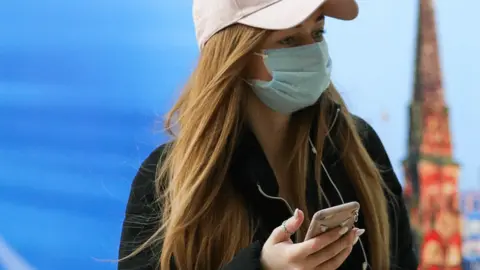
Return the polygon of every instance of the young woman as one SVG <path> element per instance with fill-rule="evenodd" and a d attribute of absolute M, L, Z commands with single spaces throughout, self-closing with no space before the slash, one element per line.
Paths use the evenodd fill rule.
<path fill-rule="evenodd" d="M 228 269 L 318 269 L 322 270 L 339 269 L 417 269 L 408 217 L 402 198 L 402 190 L 379 137 L 365 121 L 350 114 L 330 80 L 332 62 L 323 35 L 326 16 L 347 20 L 354 19 L 358 13 L 358 5 L 352 0 L 194 0 L 194 15 L 197 37 L 201 52 L 198 64 L 181 96 L 168 115 L 166 126 L 174 138 L 171 142 L 158 148 L 146 159 L 134 180 L 125 218 L 120 249 L 119 269 L 181 269 L 189 270 Z M 307 241 L 303 241 L 313 214 L 321 209 L 357 200 L 362 207 L 355 229 L 340 228 L 329 231 Z"/>

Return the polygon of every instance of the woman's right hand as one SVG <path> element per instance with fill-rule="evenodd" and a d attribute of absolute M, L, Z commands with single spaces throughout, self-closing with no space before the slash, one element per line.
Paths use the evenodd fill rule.
<path fill-rule="evenodd" d="M 288 232 L 286 232 L 283 224 L 275 229 L 265 243 L 262 249 L 261 258 L 263 269 L 272 270 L 282 269 L 321 270 L 337 270 L 349 255 L 358 238 L 364 231 L 356 228 L 352 230 L 347 234 L 348 228 L 341 228 L 335 229 L 303 242 L 295 244 L 290 240 L 290 234 L 298 230 L 303 222 L 304 218 L 303 212 L 297 209 L 293 217 L 286 221 L 285 226 Z"/>

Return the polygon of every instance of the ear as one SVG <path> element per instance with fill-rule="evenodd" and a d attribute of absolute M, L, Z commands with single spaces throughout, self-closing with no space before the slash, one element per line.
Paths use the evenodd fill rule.
<path fill-rule="evenodd" d="M 264 55 L 260 53 L 252 53 L 250 57 L 248 57 L 248 62 L 246 66 L 245 73 L 245 78 L 250 80 L 254 80 L 271 81 L 272 77 L 264 62 Z"/>

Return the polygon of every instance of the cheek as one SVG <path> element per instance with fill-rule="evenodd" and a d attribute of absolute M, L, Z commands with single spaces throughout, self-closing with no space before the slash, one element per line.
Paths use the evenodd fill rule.
<path fill-rule="evenodd" d="M 248 79 L 267 81 L 273 80 L 261 57 L 253 57 L 248 65 L 248 69 L 247 73 L 248 75 Z"/>

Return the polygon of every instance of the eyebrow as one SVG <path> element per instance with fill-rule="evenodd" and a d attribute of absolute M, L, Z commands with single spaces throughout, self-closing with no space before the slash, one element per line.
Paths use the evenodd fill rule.
<path fill-rule="evenodd" d="M 323 21 L 325 18 L 325 17 L 323 14 L 321 15 L 316 19 L 316 23 Z M 299 25 L 294 28 L 298 28 L 302 27 L 302 24 Z"/>

